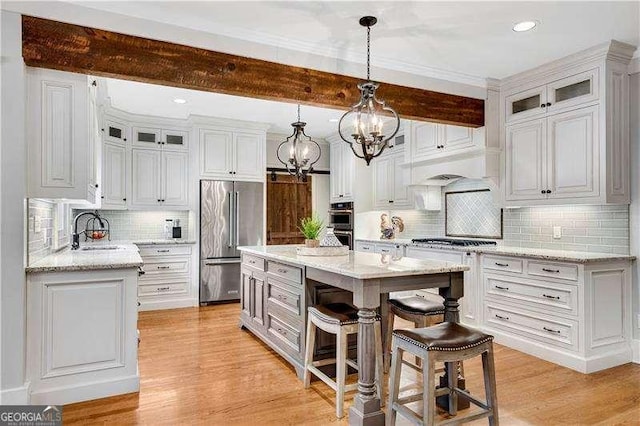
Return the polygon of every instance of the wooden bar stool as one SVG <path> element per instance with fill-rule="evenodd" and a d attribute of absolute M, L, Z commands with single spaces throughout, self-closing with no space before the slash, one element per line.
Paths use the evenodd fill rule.
<path fill-rule="evenodd" d="M 358 333 L 358 321 L 357 308 L 345 303 L 332 303 L 308 308 L 308 319 L 306 343 L 304 387 L 309 388 L 312 373 L 336 391 L 336 416 L 341 419 L 344 414 L 344 392 L 357 389 L 357 383 L 346 386 L 347 364 L 357 370 L 358 366 L 355 362 L 347 357 L 348 347 L 347 339 L 348 335 Z M 325 359 L 313 362 L 313 357 L 315 342 L 316 328 L 332 334 L 336 335 L 336 358 Z M 378 396 L 383 402 L 382 385 L 383 376 L 382 345 L 380 319 L 378 316 L 374 325 L 376 354 L 376 383 Z M 318 367 L 336 363 L 336 382 L 320 371 Z"/>
<path fill-rule="evenodd" d="M 385 336 L 384 348 L 385 356 L 385 372 L 388 372 L 390 361 L 391 363 L 391 342 L 394 329 L 394 321 L 396 316 L 406 321 L 412 322 L 416 328 L 426 327 L 443 322 L 445 308 L 442 302 L 436 302 L 417 296 L 410 297 L 394 298 L 388 300 L 387 305 L 388 309 L 387 322 L 387 330 Z"/>
<path fill-rule="evenodd" d="M 436 396 L 449 395 L 449 414 L 453 416 L 457 414 L 457 398 L 461 397 L 480 407 L 483 411 L 458 418 L 444 420 L 448 424 L 457 424 L 485 417 L 489 417 L 489 424 L 499 426 L 493 351 L 492 336 L 456 323 L 445 322 L 435 326 L 410 330 L 398 330 L 393 332 L 392 346 L 393 350 L 390 376 L 389 395 L 386 424 L 395 426 L 396 416 L 398 412 L 418 425 L 436 425 Z M 458 362 L 478 356 L 482 355 L 486 402 L 481 401 L 458 388 L 456 366 Z M 423 379 L 423 393 L 403 398 L 399 398 L 399 390 L 402 361 L 402 356 L 405 351 L 422 359 Z M 435 389 L 435 362 L 445 362 L 448 376 L 448 387 Z M 422 418 L 404 405 L 423 399 L 424 411 Z"/>

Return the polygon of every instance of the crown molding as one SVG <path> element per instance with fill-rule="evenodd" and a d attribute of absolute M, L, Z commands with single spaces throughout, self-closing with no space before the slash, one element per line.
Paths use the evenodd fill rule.
<path fill-rule="evenodd" d="M 640 73 L 640 56 L 636 57 L 634 57 L 631 61 L 628 66 L 628 75 Z"/>

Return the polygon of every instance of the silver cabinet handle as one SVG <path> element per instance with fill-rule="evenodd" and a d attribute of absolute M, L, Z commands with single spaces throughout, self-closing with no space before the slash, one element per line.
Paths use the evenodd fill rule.
<path fill-rule="evenodd" d="M 170 266 L 158 266 L 157 269 L 162 270 L 170 269 Z"/>
<path fill-rule="evenodd" d="M 160 250 L 157 250 L 157 253 L 168 253 L 171 251 L 168 249 L 164 249 Z"/>
<path fill-rule="evenodd" d="M 560 334 L 561 332 L 562 331 L 552 329 L 545 327 L 543 327 L 543 330 L 556 334 Z"/>
<path fill-rule="evenodd" d="M 496 267 L 497 266 L 503 267 L 507 267 L 510 265 L 508 264 L 503 263 L 495 262 Z"/>
<path fill-rule="evenodd" d="M 509 289 L 508 287 L 504 287 L 496 285 L 495 288 L 500 289 L 498 290 L 503 290 L 508 291 Z"/>
<path fill-rule="evenodd" d="M 253 260 L 249 260 L 248 263 L 253 264 L 257 263 Z"/>
<path fill-rule="evenodd" d="M 509 320 L 509 317 L 499 316 L 501 315 L 495 314 L 495 317 L 502 320 Z"/>
<path fill-rule="evenodd" d="M 289 272 L 285 269 L 280 268 L 276 270 L 279 272 L 282 273 L 286 273 Z"/>
<path fill-rule="evenodd" d="M 170 287 L 168 286 L 166 287 L 159 287 L 158 286 L 157 291 L 165 291 L 170 289 Z"/>
<path fill-rule="evenodd" d="M 542 296 L 549 299 L 560 300 L 560 297 L 558 296 L 549 295 L 545 294 L 542 294 Z"/>
<path fill-rule="evenodd" d="M 542 268 L 542 272 L 543 271 L 551 273 L 560 273 L 560 270 L 555 269 L 554 271 L 554 269 Z"/>

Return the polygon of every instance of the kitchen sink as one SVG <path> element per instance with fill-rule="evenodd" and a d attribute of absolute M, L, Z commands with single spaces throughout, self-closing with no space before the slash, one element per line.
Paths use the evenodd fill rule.
<path fill-rule="evenodd" d="M 95 251 L 110 250 L 114 250 L 123 249 L 123 247 L 115 245 L 102 245 L 98 246 L 83 246 L 79 249 L 82 251 Z"/>

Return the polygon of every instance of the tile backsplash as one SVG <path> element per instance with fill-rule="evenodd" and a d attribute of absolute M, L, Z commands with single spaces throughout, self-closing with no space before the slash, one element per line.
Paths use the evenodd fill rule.
<path fill-rule="evenodd" d="M 189 238 L 189 211 L 137 211 L 115 210 L 99 210 L 100 215 L 108 220 L 110 225 L 111 240 L 115 241 L 120 240 L 127 240 L 132 241 L 139 240 L 164 239 L 164 225 L 166 219 L 179 219 L 182 230 L 182 234 L 183 238 Z M 78 226 L 79 229 L 85 229 L 87 220 L 89 220 L 90 216 L 80 218 Z M 85 210 L 74 210 L 74 215 L 80 212 Z M 80 241 L 84 241 L 83 236 Z"/>
<path fill-rule="evenodd" d="M 54 217 L 55 203 L 50 201 L 37 199 L 28 199 L 28 211 L 27 215 L 28 221 L 28 257 L 27 261 L 29 265 L 50 254 L 54 251 L 54 246 L 53 242 L 54 234 Z"/>
<path fill-rule="evenodd" d="M 625 205 L 567 205 L 565 206 L 545 206 L 504 209 L 503 222 L 503 239 L 497 243 L 510 246 L 623 254 L 630 254 L 629 229 L 629 207 Z M 409 210 L 388 212 L 402 218 L 405 225 L 405 231 L 399 234 L 397 238 L 414 238 L 430 236 L 445 236 L 445 215 L 443 198 L 443 209 L 439 211 L 427 211 Z M 483 181 L 464 179 L 444 187 L 443 192 L 457 190 L 489 188 Z M 553 226 L 560 226 L 562 237 L 553 239 Z M 482 216 L 482 211 L 477 212 Z"/>

